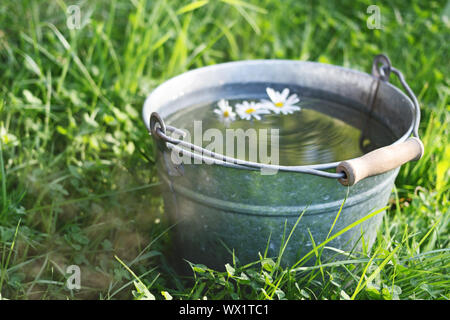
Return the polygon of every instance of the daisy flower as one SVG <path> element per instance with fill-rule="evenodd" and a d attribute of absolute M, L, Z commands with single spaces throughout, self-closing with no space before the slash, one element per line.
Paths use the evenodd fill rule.
<path fill-rule="evenodd" d="M 288 114 L 292 113 L 301 109 L 301 107 L 294 105 L 300 101 L 296 93 L 289 96 L 289 89 L 285 88 L 281 93 L 271 88 L 266 88 L 266 91 L 271 101 L 265 100 L 260 100 L 267 108 L 271 110 L 277 114 L 281 113 L 284 114 Z"/>
<path fill-rule="evenodd" d="M 229 104 L 227 100 L 221 99 L 218 103 L 218 108 L 214 109 L 214 113 L 216 113 L 223 122 L 225 122 L 234 121 L 236 117 L 236 113 L 232 111 L 232 107 Z"/>
<path fill-rule="evenodd" d="M 254 102 L 255 101 L 247 102 L 249 101 L 244 101 L 240 104 L 236 104 L 236 112 L 239 116 L 242 119 L 247 120 L 251 120 L 252 117 L 256 119 L 257 120 L 261 120 L 261 114 L 268 114 L 271 112 L 265 108 L 262 104 Z"/>

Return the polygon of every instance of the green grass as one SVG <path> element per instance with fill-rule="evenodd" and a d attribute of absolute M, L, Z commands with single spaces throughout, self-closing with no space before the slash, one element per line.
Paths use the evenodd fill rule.
<path fill-rule="evenodd" d="M 449 201 L 450 149 L 449 63 L 450 4 L 443 1 L 380 3 L 382 30 L 371 30 L 366 27 L 368 1 L 253 1 L 235 0 L 182 2 L 178 1 L 47 1 L 2 1 L 0 7 L 0 294 L 7 299 L 62 299 L 66 298 L 121 299 L 131 298 L 218 299 L 450 299 Z M 421 104 L 422 117 L 420 133 L 427 151 L 421 161 L 402 166 L 388 210 L 372 250 L 356 257 L 351 255 L 341 262 L 284 268 L 275 260 L 263 256 L 254 265 L 227 265 L 225 273 L 200 265 L 192 265 L 192 277 L 178 276 L 167 261 L 170 239 L 156 176 L 152 143 L 140 118 L 143 101 L 151 90 L 170 77 L 190 69 L 231 60 L 276 58 L 308 60 L 334 64 L 369 72 L 373 56 L 381 52 L 388 54 L 395 67 L 402 71 Z M 73 263 L 81 266 L 83 289 L 70 291 L 65 286 L 65 268 Z M 80 4 L 82 29 L 68 30 L 66 8 L 73 4 Z"/>

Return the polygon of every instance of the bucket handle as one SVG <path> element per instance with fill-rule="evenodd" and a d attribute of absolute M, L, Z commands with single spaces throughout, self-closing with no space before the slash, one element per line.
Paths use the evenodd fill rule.
<path fill-rule="evenodd" d="M 372 74 L 379 81 L 389 81 L 389 77 L 391 73 L 395 74 L 398 78 L 404 89 L 413 102 L 414 108 L 414 120 L 412 132 L 413 137 L 408 138 L 403 142 L 383 147 L 370 152 L 360 157 L 340 162 L 336 169 L 336 173 L 344 173 L 346 177 L 338 179 L 340 183 L 346 186 L 351 186 L 367 177 L 384 173 L 399 167 L 407 162 L 419 160 L 424 155 L 424 146 L 419 137 L 418 130 L 420 119 L 420 107 L 417 99 L 411 89 L 406 82 L 401 72 L 392 66 L 389 59 L 386 55 L 380 54 L 375 57 L 372 68 Z"/>
<path fill-rule="evenodd" d="M 238 169 L 251 170 L 265 169 L 270 170 L 303 173 L 338 180 L 342 185 L 351 186 L 367 177 L 384 173 L 394 169 L 407 162 L 420 159 L 424 152 L 424 147 L 419 137 L 418 130 L 420 119 L 420 107 L 417 99 L 405 80 L 402 73 L 392 66 L 387 56 L 380 54 L 374 58 L 372 72 L 377 81 L 388 81 L 391 73 L 396 75 L 413 103 L 414 107 L 414 122 L 412 128 L 412 136 L 403 142 L 394 144 L 377 149 L 360 157 L 345 161 L 326 164 L 295 166 L 285 166 L 266 164 L 242 160 L 222 155 L 168 135 L 170 133 L 184 136 L 184 132 L 174 127 L 165 124 L 157 112 L 151 113 L 149 121 L 150 125 L 149 134 L 153 136 L 160 150 L 165 152 L 172 151 L 186 155 L 193 159 L 198 159 L 202 163 L 215 164 Z M 336 167 L 336 173 L 327 171 Z M 177 174 L 183 171 L 181 167 Z"/>

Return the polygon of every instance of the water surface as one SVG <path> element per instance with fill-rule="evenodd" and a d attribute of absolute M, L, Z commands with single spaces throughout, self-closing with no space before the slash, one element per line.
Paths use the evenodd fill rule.
<path fill-rule="evenodd" d="M 394 138 L 386 127 L 354 109 L 332 101 L 309 97 L 300 97 L 301 101 L 297 104 L 302 110 L 287 115 L 275 114 L 262 115 L 262 120 L 243 120 L 236 116 L 236 120 L 227 124 L 221 121 L 213 111 L 217 106 L 217 101 L 201 105 L 196 105 L 183 109 L 167 119 L 170 125 L 189 131 L 193 137 L 194 129 L 194 121 L 202 121 L 202 132 L 210 128 L 218 128 L 225 138 L 225 129 L 240 129 L 246 130 L 250 128 L 259 129 L 279 129 L 279 165 L 306 165 L 335 162 L 360 156 L 366 152 L 393 142 Z M 256 145 L 246 145 L 246 157 L 239 156 L 235 153 L 235 157 L 249 159 L 249 151 L 258 154 Z M 362 128 L 369 128 L 370 134 L 366 133 L 362 139 Z M 229 104 L 233 106 L 243 100 L 229 100 Z M 203 141 L 203 147 L 209 145 L 212 141 Z M 254 98 L 247 101 L 259 101 Z M 269 152 L 271 145 L 269 140 L 268 145 Z"/>

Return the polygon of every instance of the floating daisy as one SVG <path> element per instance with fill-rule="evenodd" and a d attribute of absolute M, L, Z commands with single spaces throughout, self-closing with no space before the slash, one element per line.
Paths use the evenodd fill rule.
<path fill-rule="evenodd" d="M 256 119 L 257 120 L 261 120 L 261 114 L 269 114 L 270 112 L 269 110 L 264 107 L 261 103 L 257 103 L 253 101 L 249 102 L 248 101 L 244 101 L 240 104 L 236 104 L 235 109 L 236 107 L 236 113 L 238 114 L 241 119 L 247 120 L 251 120 L 252 117 Z"/>
<path fill-rule="evenodd" d="M 271 88 L 266 88 L 266 91 L 271 101 L 265 100 L 261 100 L 265 107 L 271 110 L 277 114 L 281 113 L 284 114 L 288 114 L 292 113 L 301 109 L 301 107 L 294 105 L 300 101 L 296 93 L 289 96 L 289 89 L 285 88 L 281 93 Z"/>
<path fill-rule="evenodd" d="M 214 109 L 214 113 L 218 115 L 221 120 L 225 122 L 234 121 L 236 117 L 236 113 L 232 111 L 232 108 L 229 104 L 227 100 L 221 99 L 218 103 L 218 108 Z"/>

